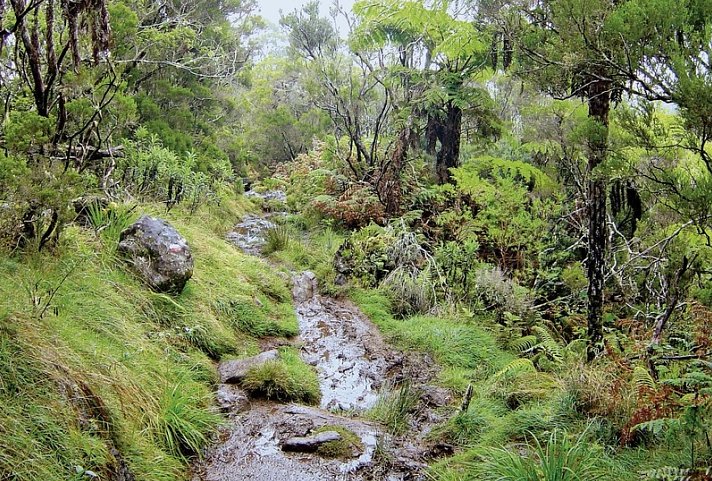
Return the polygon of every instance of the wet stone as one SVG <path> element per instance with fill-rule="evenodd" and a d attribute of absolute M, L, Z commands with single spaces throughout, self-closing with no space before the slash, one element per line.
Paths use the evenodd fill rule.
<path fill-rule="evenodd" d="M 265 363 L 269 361 L 278 359 L 279 354 L 277 350 L 270 350 L 249 358 L 223 361 L 218 366 L 218 372 L 221 383 L 234 384 L 240 384 L 250 369 L 254 367 Z"/>
<path fill-rule="evenodd" d="M 228 241 L 229 241 L 246 253 L 253 255 L 259 255 L 263 246 L 265 245 L 265 232 L 275 226 L 275 224 L 261 217 L 250 215 L 246 215 L 241 222 L 234 226 L 233 230 L 226 235 Z"/>
<path fill-rule="evenodd" d="M 284 441 L 281 447 L 283 451 L 300 452 L 316 452 L 320 446 L 329 442 L 340 441 L 342 438 L 340 434 L 334 431 L 325 431 L 311 436 L 290 438 Z"/>
<path fill-rule="evenodd" d="M 249 408 L 249 400 L 245 392 L 237 386 L 233 384 L 220 384 L 217 389 L 216 398 L 218 405 L 223 413 L 237 413 L 245 411 Z"/>

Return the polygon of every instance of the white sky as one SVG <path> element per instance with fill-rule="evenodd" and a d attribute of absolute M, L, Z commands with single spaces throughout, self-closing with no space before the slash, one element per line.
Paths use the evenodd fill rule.
<path fill-rule="evenodd" d="M 280 14 L 280 9 L 287 14 L 309 2 L 306 0 L 258 0 L 259 12 L 263 17 L 273 24 L 278 25 Z M 320 0 L 320 5 L 321 15 L 330 19 L 329 10 L 333 4 L 333 0 Z M 340 5 L 349 12 L 355 0 L 339 0 Z"/>

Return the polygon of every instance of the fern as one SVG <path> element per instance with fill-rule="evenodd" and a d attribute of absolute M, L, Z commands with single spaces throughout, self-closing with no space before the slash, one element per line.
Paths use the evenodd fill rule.
<path fill-rule="evenodd" d="M 517 358 L 511 362 L 501 370 L 494 374 L 493 379 L 497 381 L 508 378 L 515 377 L 528 372 L 535 372 L 536 368 L 531 360 L 526 358 Z"/>
<path fill-rule="evenodd" d="M 533 349 L 537 344 L 538 340 L 536 336 L 532 335 L 528 335 L 515 340 L 509 343 L 510 349 L 523 353 L 527 352 Z"/>
<path fill-rule="evenodd" d="M 646 431 L 652 434 L 657 435 L 668 429 L 680 427 L 680 420 L 672 418 L 658 418 L 660 419 L 655 419 L 638 424 L 633 427 L 633 431 Z"/>
<path fill-rule="evenodd" d="M 639 473 L 646 479 L 658 481 L 687 481 L 692 479 L 690 470 L 668 466 L 663 467 Z"/>
<path fill-rule="evenodd" d="M 540 342 L 537 347 L 541 348 L 545 353 L 557 363 L 562 363 L 564 356 L 564 350 L 562 346 L 549 329 L 543 326 L 536 326 L 532 329 L 537 335 Z"/>
<path fill-rule="evenodd" d="M 634 383 L 638 390 L 645 389 L 643 388 L 652 389 L 656 389 L 656 383 L 648 371 L 648 370 L 641 366 L 636 366 L 633 371 L 632 375 L 632 379 Z"/>

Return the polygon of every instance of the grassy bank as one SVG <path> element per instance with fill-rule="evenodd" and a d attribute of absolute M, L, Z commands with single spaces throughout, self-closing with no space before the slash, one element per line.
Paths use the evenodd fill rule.
<path fill-rule="evenodd" d="M 176 480 L 185 477 L 186 457 L 197 455 L 220 420 L 211 404 L 215 359 L 257 353 L 259 336 L 267 335 L 291 335 L 298 332 L 287 277 L 257 258 L 244 255 L 223 240 L 226 230 L 253 205 L 242 197 L 224 200 L 220 206 L 206 206 L 193 214 L 177 207 L 167 214 L 157 205 L 138 206 L 127 216 L 129 221 L 142 213 L 158 214 L 170 221 L 189 241 L 195 260 L 194 275 L 181 295 L 174 297 L 154 293 L 144 287 L 114 254 L 119 229 L 68 226 L 53 253 L 0 255 L 0 352 L 0 479 L 30 481 L 86 479 L 88 470 L 104 479 L 119 479 L 127 469 L 138 480 Z"/>

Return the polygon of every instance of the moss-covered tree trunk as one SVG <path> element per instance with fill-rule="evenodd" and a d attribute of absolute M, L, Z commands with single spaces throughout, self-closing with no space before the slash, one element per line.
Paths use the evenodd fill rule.
<path fill-rule="evenodd" d="M 606 189 L 605 182 L 594 170 L 605 160 L 608 152 L 608 130 L 611 95 L 611 82 L 606 80 L 594 80 L 589 87 L 588 94 L 589 117 L 593 122 L 589 139 L 589 144 L 587 200 L 588 234 L 588 261 L 587 265 L 588 289 L 588 359 L 591 360 L 603 351 L 603 329 L 602 320 L 604 296 L 604 278 L 606 237 Z"/>
<path fill-rule="evenodd" d="M 462 115 L 462 109 L 450 102 L 447 107 L 446 116 L 439 132 L 441 147 L 437 154 L 436 161 L 436 172 L 440 185 L 449 182 L 451 177 L 450 168 L 459 166 L 459 156 L 461 135 Z"/>

